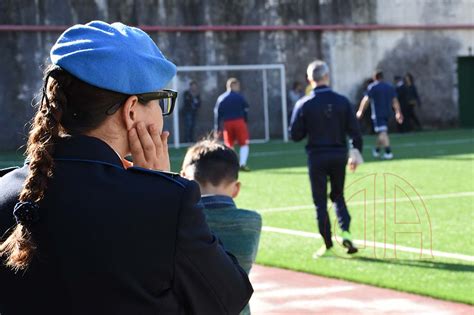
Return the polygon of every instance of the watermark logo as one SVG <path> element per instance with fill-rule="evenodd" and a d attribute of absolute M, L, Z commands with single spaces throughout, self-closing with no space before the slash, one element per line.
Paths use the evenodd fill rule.
<path fill-rule="evenodd" d="M 352 216 L 352 225 L 363 226 L 362 233 L 356 233 L 357 238 L 354 242 L 361 252 L 366 256 L 385 259 L 399 259 L 400 257 L 414 259 L 428 259 L 433 258 L 432 247 L 432 229 L 430 215 L 423 199 L 414 186 L 401 176 L 391 173 L 373 173 L 360 178 L 345 187 L 345 196 L 347 207 Z M 341 232 L 336 221 L 333 225 L 336 243 L 342 246 Z M 362 211 L 350 211 L 356 207 L 362 207 Z"/>

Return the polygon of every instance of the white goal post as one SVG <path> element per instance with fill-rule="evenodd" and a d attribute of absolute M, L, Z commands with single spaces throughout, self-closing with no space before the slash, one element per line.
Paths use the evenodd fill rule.
<path fill-rule="evenodd" d="M 279 70 L 280 74 L 281 107 L 282 115 L 282 131 L 284 143 L 288 141 L 287 105 L 286 86 L 285 77 L 286 79 L 285 66 L 282 64 L 257 64 L 255 65 L 216 65 L 194 66 L 181 66 L 177 67 L 177 74 L 173 79 L 171 83 L 171 88 L 178 91 L 178 84 L 179 86 L 178 74 L 185 72 L 221 71 L 250 71 L 261 70 L 262 74 L 263 92 L 263 106 L 264 122 L 265 126 L 264 131 L 265 134 L 264 139 L 255 139 L 250 142 L 266 142 L 270 140 L 270 129 L 268 103 L 268 93 L 267 70 Z M 179 103 L 178 99 L 173 114 L 173 131 L 174 147 L 178 148 L 186 143 L 180 143 L 180 132 Z"/>

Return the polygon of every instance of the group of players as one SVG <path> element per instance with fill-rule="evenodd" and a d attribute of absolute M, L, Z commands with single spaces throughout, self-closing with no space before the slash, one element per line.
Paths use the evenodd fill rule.
<path fill-rule="evenodd" d="M 405 115 L 396 94 L 403 86 L 397 84 L 397 90 L 390 84 L 384 81 L 384 75 L 380 69 L 374 72 L 372 83 L 368 85 L 365 95 L 361 101 L 355 116 L 360 120 L 370 104 L 370 110 L 373 129 L 377 135 L 375 145 L 372 151 L 372 156 L 387 159 L 392 159 L 393 155 L 388 134 L 388 122 L 393 110 L 400 130 L 404 129 L 403 124 Z M 214 110 L 214 132 L 216 136 L 221 136 L 228 147 L 233 148 L 236 142 L 239 146 L 239 154 L 241 170 L 246 171 L 250 170 L 247 164 L 249 153 L 249 134 L 247 125 L 249 105 L 245 98 L 240 93 L 240 82 L 235 78 L 228 78 L 226 85 L 226 91 L 218 97 Z M 185 142 L 193 142 L 193 136 L 197 111 L 200 107 L 201 101 L 196 81 L 190 81 L 189 90 L 184 92 L 184 99 L 182 108 L 185 130 Z M 289 100 L 295 103 L 305 95 L 290 91 Z M 306 95 L 310 95 L 314 88 L 309 83 Z M 293 109 L 290 110 L 289 119 Z"/>

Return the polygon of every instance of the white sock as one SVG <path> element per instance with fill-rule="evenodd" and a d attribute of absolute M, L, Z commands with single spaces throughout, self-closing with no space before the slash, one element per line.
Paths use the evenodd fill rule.
<path fill-rule="evenodd" d="M 249 155 L 249 145 L 245 145 L 240 147 L 240 155 L 239 153 L 240 159 L 240 166 L 243 166 L 247 164 L 247 160 Z"/>

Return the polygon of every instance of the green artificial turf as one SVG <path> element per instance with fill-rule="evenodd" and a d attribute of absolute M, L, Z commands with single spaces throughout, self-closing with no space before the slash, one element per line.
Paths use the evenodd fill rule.
<path fill-rule="evenodd" d="M 394 160 L 382 161 L 371 157 L 370 150 L 374 141 L 373 135 L 365 137 L 364 164 L 354 173 L 347 173 L 345 194 L 352 218 L 351 229 L 354 239 L 391 244 L 416 248 L 422 247 L 424 255 L 399 251 L 395 252 L 391 249 L 366 247 L 361 249 L 358 255 L 350 259 L 343 257 L 343 249 L 336 245 L 341 257 L 313 260 L 312 253 L 323 244 L 321 239 L 269 231 L 262 231 L 257 263 L 265 265 L 274 266 L 431 296 L 438 298 L 474 304 L 474 262 L 450 258 L 430 257 L 430 248 L 437 251 L 474 256 L 474 130 L 452 130 L 391 136 Z M 285 143 L 275 141 L 265 144 L 251 145 L 249 164 L 252 172 L 240 174 L 242 189 L 236 201 L 239 207 L 258 210 L 262 214 L 264 226 L 318 234 L 306 165 L 304 143 Z M 17 153 L 0 154 L 0 168 L 21 163 L 21 154 Z M 179 171 L 185 148 L 170 150 L 172 170 Z M 333 210 L 328 202 L 333 228 L 335 221 Z M 332 231 L 339 235 L 337 228 Z"/>
<path fill-rule="evenodd" d="M 392 143 L 395 159 L 391 161 L 380 161 L 371 157 L 370 151 L 374 138 L 365 136 L 364 164 L 354 173 L 347 173 L 345 193 L 352 218 L 351 231 L 355 239 L 400 245 L 416 248 L 423 247 L 424 255 L 398 251 L 378 249 L 366 247 L 353 259 L 342 258 L 312 260 L 312 253 L 323 244 L 321 239 L 263 231 L 257 261 L 261 264 L 285 268 L 436 297 L 470 304 L 474 304 L 474 265 L 472 261 L 434 257 L 430 258 L 429 249 L 446 252 L 474 256 L 474 206 L 474 174 L 473 170 L 474 142 L 472 129 L 392 136 Z M 264 226 L 318 233 L 307 172 L 303 144 L 290 144 L 253 145 L 249 164 L 253 171 L 249 173 L 241 173 L 242 191 L 236 201 L 239 207 L 259 210 L 263 217 Z M 330 208 L 333 227 L 335 223 L 334 209 Z M 339 244 L 338 252 L 344 253 Z M 268 151 L 269 155 L 259 154 Z"/>

